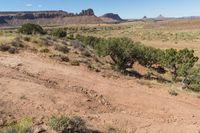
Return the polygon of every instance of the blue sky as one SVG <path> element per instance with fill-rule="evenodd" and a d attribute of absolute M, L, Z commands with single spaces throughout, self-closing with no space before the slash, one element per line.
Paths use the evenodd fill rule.
<path fill-rule="evenodd" d="M 161 14 L 164 16 L 170 17 L 191 16 L 200 16 L 200 0 L 0 0 L 0 10 L 3 11 L 24 11 L 31 10 L 29 11 L 36 10 L 63 10 L 71 12 L 79 12 L 83 9 L 91 8 L 94 9 L 96 15 L 99 16 L 104 14 L 105 13 L 117 13 L 123 18 L 140 18 L 144 16 L 151 17 L 155 17 Z"/>

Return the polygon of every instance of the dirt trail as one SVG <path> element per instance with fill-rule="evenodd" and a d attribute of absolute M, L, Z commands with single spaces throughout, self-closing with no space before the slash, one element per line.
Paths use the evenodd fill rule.
<path fill-rule="evenodd" d="M 151 87 L 141 84 L 135 79 L 128 79 L 122 76 L 117 79 L 104 77 L 101 73 L 92 72 L 83 67 L 75 67 L 59 63 L 50 59 L 42 58 L 34 54 L 26 53 L 27 52 L 16 55 L 12 55 L 0 53 L 0 119 L 7 120 L 18 119 L 25 116 L 32 116 L 36 125 L 47 123 L 49 117 L 53 114 L 80 115 L 87 120 L 91 128 L 98 129 L 104 132 L 110 127 L 118 129 L 122 132 L 151 133 L 196 133 L 200 128 L 200 99 L 181 93 L 176 98 L 169 95 L 166 87 L 161 85 L 154 85 Z"/>

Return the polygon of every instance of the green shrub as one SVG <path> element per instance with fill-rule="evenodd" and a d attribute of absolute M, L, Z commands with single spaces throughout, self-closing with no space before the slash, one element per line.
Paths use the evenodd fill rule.
<path fill-rule="evenodd" d="M 18 50 L 19 49 L 24 47 L 24 46 L 19 38 L 16 38 L 16 39 L 9 43 L 5 44 L 0 44 L 0 51 L 5 52 L 7 51 L 8 52 L 12 54 L 16 53 Z"/>
<path fill-rule="evenodd" d="M 73 66 L 79 66 L 80 64 L 77 60 L 73 60 L 69 62 L 71 63 L 70 64 Z"/>
<path fill-rule="evenodd" d="M 66 129 L 64 128 L 69 128 L 70 124 L 70 118 L 63 116 L 53 116 L 50 118 L 49 125 L 53 130 L 58 131 L 62 131 Z"/>
<path fill-rule="evenodd" d="M 198 68 L 193 68 L 189 70 L 188 69 L 188 74 L 187 78 L 182 82 L 185 84 L 184 88 L 187 88 L 193 91 L 200 92 L 200 69 Z"/>
<path fill-rule="evenodd" d="M 75 116 L 71 118 L 70 121 L 71 126 L 74 131 L 80 131 L 86 129 L 86 123 L 82 118 L 78 116 Z"/>
<path fill-rule="evenodd" d="M 66 46 L 59 45 L 55 45 L 54 49 L 61 52 L 66 53 L 68 53 L 69 52 L 69 48 Z"/>
<path fill-rule="evenodd" d="M 178 71 L 177 69 L 178 76 L 184 76 L 182 77 L 187 78 L 188 74 L 188 70 L 192 69 L 197 61 L 198 61 L 199 58 L 194 55 L 194 50 L 190 50 L 185 48 L 186 49 L 179 50 L 178 55 L 177 53 L 177 57 Z"/>
<path fill-rule="evenodd" d="M 44 53 L 48 53 L 49 51 L 49 49 L 47 47 L 43 46 L 44 47 L 40 47 L 38 50 L 39 52 Z"/>
<path fill-rule="evenodd" d="M 67 56 L 63 54 L 59 54 L 53 53 L 55 54 L 50 54 L 49 57 L 56 59 L 63 62 L 69 62 L 69 60 L 68 56 Z"/>
<path fill-rule="evenodd" d="M 19 27 L 19 32 L 23 34 L 28 34 L 26 35 L 35 34 L 44 34 L 44 32 L 43 28 L 39 25 L 28 23 L 23 25 L 22 25 L 20 29 Z"/>
<path fill-rule="evenodd" d="M 38 40 L 39 45 L 44 46 L 51 46 L 51 45 L 50 41 L 46 38 L 42 37 L 41 36 Z"/>
<path fill-rule="evenodd" d="M 99 38 L 91 36 L 84 36 L 78 35 L 75 37 L 86 45 L 88 45 L 94 48 L 97 44 L 98 45 L 101 40 L 101 38 Z"/>
<path fill-rule="evenodd" d="M 74 35 L 72 34 L 70 34 L 67 38 L 71 40 L 74 40 Z"/>
<path fill-rule="evenodd" d="M 86 130 L 86 122 L 80 117 L 76 116 L 71 118 L 63 116 L 53 116 L 50 118 L 49 125 L 53 130 L 58 131 L 64 132 L 67 131 L 80 132 L 84 130 L 85 128 Z"/>
<path fill-rule="evenodd" d="M 138 49 L 137 47 L 138 51 L 137 60 L 139 63 L 140 64 L 144 66 L 150 68 L 148 67 L 152 67 L 152 65 L 156 64 L 160 64 L 160 60 L 162 55 L 163 55 L 163 51 L 162 50 L 151 47 L 144 46 L 142 45 L 138 45 Z"/>
<path fill-rule="evenodd" d="M 6 52 L 7 51 L 11 48 L 11 46 L 7 44 L 1 44 L 0 47 L 0 51 Z"/>
<path fill-rule="evenodd" d="M 65 62 L 69 62 L 69 58 L 65 55 L 60 55 L 60 57 L 61 61 Z"/>
<path fill-rule="evenodd" d="M 170 90 L 168 91 L 171 96 L 177 96 L 179 94 L 174 90 Z"/>
<path fill-rule="evenodd" d="M 67 32 L 63 29 L 59 28 L 60 29 L 54 29 L 51 34 L 56 37 L 61 38 L 66 37 L 67 36 Z"/>
<path fill-rule="evenodd" d="M 24 118 L 17 123 L 11 123 L 6 126 L 6 127 L 1 130 L 0 131 L 0 132 L 5 133 L 30 133 L 32 132 L 31 128 L 33 123 L 32 120 L 32 118 L 28 117 L 26 117 Z"/>
<path fill-rule="evenodd" d="M 17 38 L 9 44 L 12 44 L 10 45 L 16 48 L 24 48 L 24 44 L 23 43 L 20 39 L 21 38 Z"/>
<path fill-rule="evenodd" d="M 24 41 L 30 42 L 31 38 L 26 36 L 27 37 L 22 38 L 24 39 Z"/>
<path fill-rule="evenodd" d="M 136 60 L 138 55 L 138 51 L 137 49 L 138 45 L 139 44 L 135 43 L 129 39 L 125 38 L 110 38 L 108 42 L 108 47 L 107 52 L 110 56 L 114 62 L 116 66 L 117 69 L 123 72 L 126 71 L 127 68 L 132 68 L 132 66 Z"/>
<path fill-rule="evenodd" d="M 81 52 L 82 55 L 87 57 L 91 57 L 91 53 L 89 51 L 85 50 Z"/>
<path fill-rule="evenodd" d="M 18 50 L 14 47 L 10 47 L 12 48 L 9 48 L 8 52 L 11 54 L 15 54 L 17 51 Z"/>
<path fill-rule="evenodd" d="M 171 71 L 172 75 L 172 79 L 175 80 L 176 80 L 178 76 L 184 76 L 182 77 L 186 78 L 188 74 L 188 70 L 190 70 L 198 60 L 198 59 L 199 58 L 194 56 L 194 51 L 192 50 L 185 49 L 177 51 L 176 49 L 169 49 L 165 50 L 161 60 L 163 66 L 167 68 Z"/>
<path fill-rule="evenodd" d="M 85 36 L 77 35 L 76 38 L 85 44 L 91 46 L 99 55 L 104 56 L 109 55 L 112 59 L 114 63 L 114 68 L 115 68 L 120 71 L 124 72 L 128 68 L 132 68 L 133 64 L 137 62 L 142 65 L 149 68 L 154 66 L 152 65 L 155 65 L 160 66 L 163 70 L 167 69 L 172 74 L 172 78 L 175 82 L 177 79 L 177 77 L 181 77 L 186 78 L 188 74 L 188 70 L 192 68 L 193 68 L 194 64 L 198 61 L 198 57 L 195 56 L 193 50 L 185 49 L 180 50 L 172 49 L 163 50 L 145 46 L 131 40 L 127 38 L 110 38 L 106 39 L 89 36 Z"/>

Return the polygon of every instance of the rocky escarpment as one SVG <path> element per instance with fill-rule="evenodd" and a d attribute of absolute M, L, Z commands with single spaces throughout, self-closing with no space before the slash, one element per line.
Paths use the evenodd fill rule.
<path fill-rule="evenodd" d="M 0 18 L 3 19 L 33 19 L 44 18 L 48 18 L 65 17 L 82 16 L 93 16 L 95 15 L 93 10 L 91 9 L 87 9 L 89 10 L 82 10 L 82 12 L 74 14 L 75 13 L 71 13 L 64 11 L 61 10 L 57 11 L 34 11 L 30 12 L 32 11 L 18 12 L 0 12 Z"/>
<path fill-rule="evenodd" d="M 53 24 L 67 24 L 68 22 L 73 23 L 85 23 L 86 18 L 87 18 L 87 23 L 99 23 L 101 20 L 95 16 L 94 11 L 91 9 L 86 9 L 88 10 L 83 10 L 79 13 L 72 13 L 60 10 L 58 11 L 33 11 L 15 12 L 0 12 L 0 25 L 1 27 L 4 23 L 5 24 L 12 26 L 14 25 L 15 26 L 30 22 L 30 23 L 34 23 L 46 25 Z M 88 21 L 89 18 L 90 21 Z"/>
<path fill-rule="evenodd" d="M 106 13 L 108 14 L 104 14 L 104 15 L 100 17 L 104 22 L 119 22 L 123 20 L 118 14 L 110 13 Z"/>
<path fill-rule="evenodd" d="M 86 10 L 82 10 L 81 14 L 80 12 L 79 15 L 84 16 L 85 15 L 90 16 L 94 16 L 95 15 L 93 9 L 90 9 Z"/>

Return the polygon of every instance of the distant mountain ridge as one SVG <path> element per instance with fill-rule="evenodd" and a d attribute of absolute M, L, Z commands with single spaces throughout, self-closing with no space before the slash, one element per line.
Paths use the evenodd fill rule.
<path fill-rule="evenodd" d="M 66 24 L 73 23 L 71 24 L 82 23 L 100 23 L 102 22 L 101 19 L 95 16 L 93 9 L 86 9 L 88 10 L 83 10 L 79 13 L 72 13 L 60 10 L 56 11 L 22 11 L 16 12 L 12 11 L 6 12 L 0 12 L 0 26 L 5 25 L 12 26 L 16 26 L 21 25 L 25 23 L 34 23 L 46 25 L 53 24 Z"/>
<path fill-rule="evenodd" d="M 159 21 L 174 20 L 186 20 L 190 19 L 188 20 L 193 19 L 200 19 L 200 16 L 191 16 L 177 17 L 166 17 L 162 15 L 158 15 L 160 16 L 148 18 L 147 16 L 142 17 L 144 18 L 138 19 L 125 19 L 129 22 L 136 21 Z"/>
<path fill-rule="evenodd" d="M 104 14 L 103 16 L 100 16 L 101 20 L 105 22 L 119 22 L 124 20 L 117 14 L 111 13 L 106 13 L 108 14 Z"/>
<path fill-rule="evenodd" d="M 3 19 L 14 19 L 12 18 L 21 19 L 29 19 L 46 18 L 50 18 L 61 17 L 65 17 L 82 16 L 95 16 L 94 11 L 91 9 L 86 9 L 88 10 L 83 10 L 78 14 L 77 12 L 76 14 L 67 12 L 65 11 L 60 10 L 56 11 L 29 11 L 13 12 L 0 12 L 0 18 Z"/>

